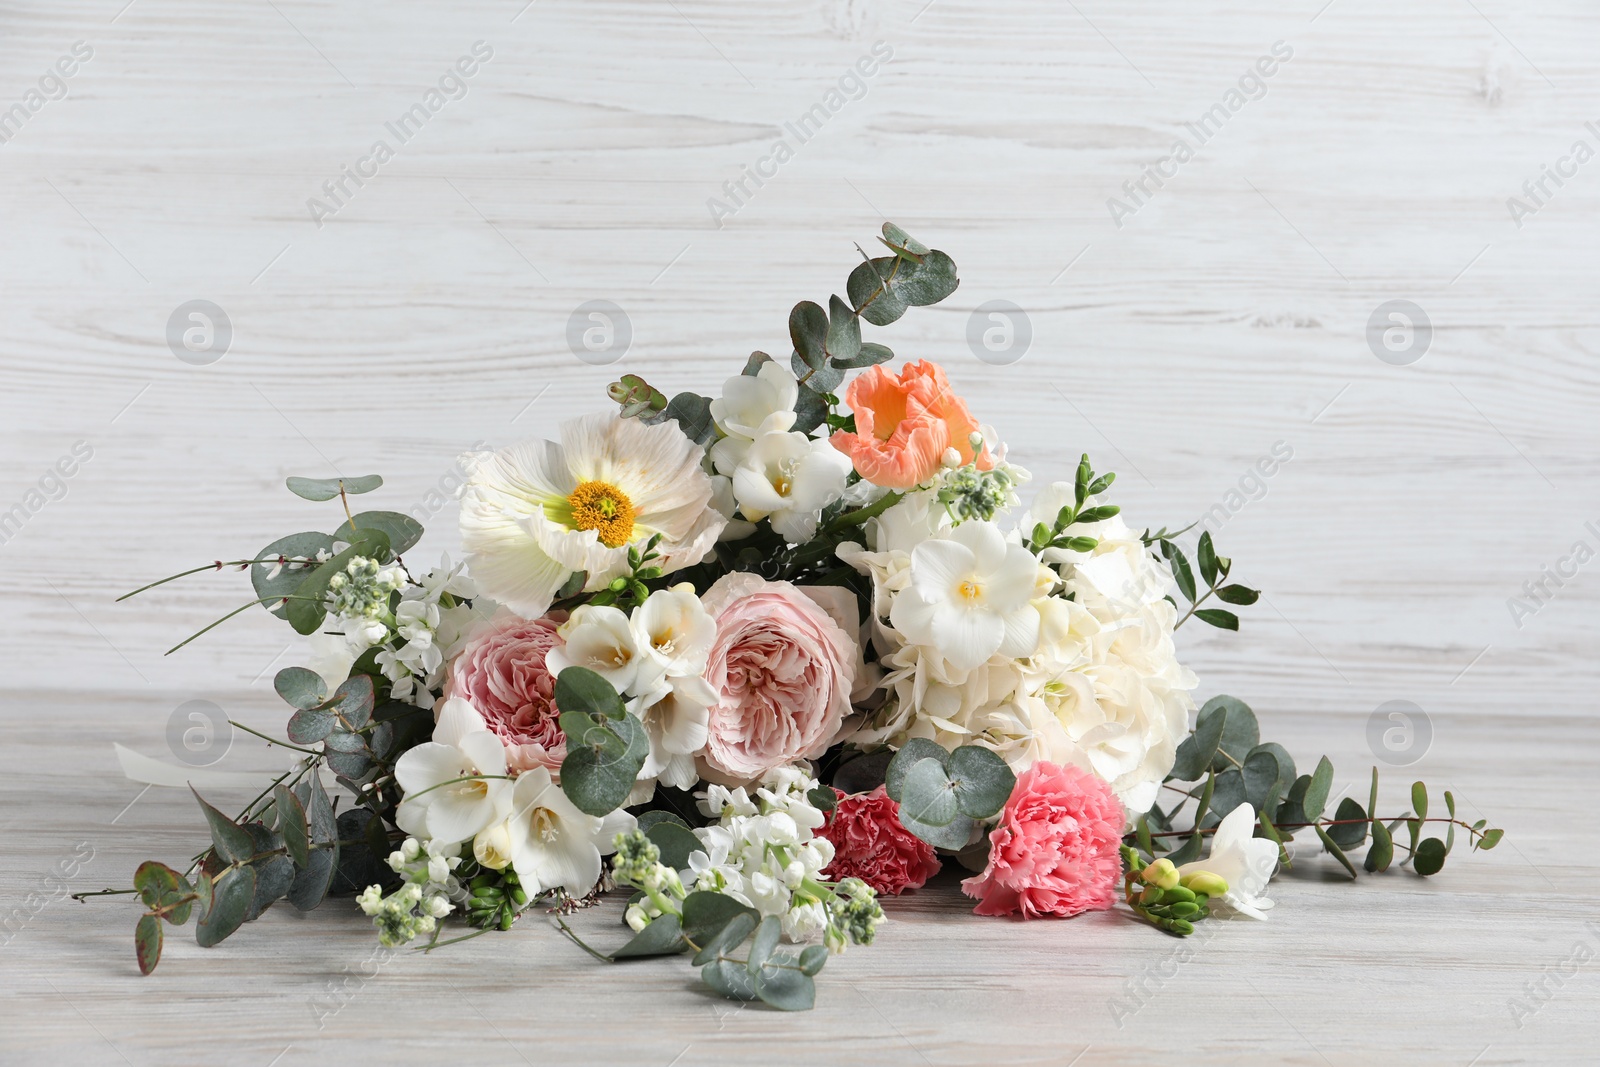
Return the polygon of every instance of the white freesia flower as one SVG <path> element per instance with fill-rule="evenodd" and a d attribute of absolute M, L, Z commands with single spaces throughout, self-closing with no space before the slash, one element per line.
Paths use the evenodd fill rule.
<path fill-rule="evenodd" d="M 650 751 L 638 776 L 640 780 L 656 780 L 673 787 L 687 789 L 699 780 L 694 756 L 704 749 L 708 735 L 709 708 L 719 700 L 716 691 L 697 674 L 667 678 L 662 688 L 647 698 L 639 716 L 650 740 Z"/>
<path fill-rule="evenodd" d="M 754 522 L 768 517 L 774 530 L 792 544 L 804 543 L 814 536 L 821 510 L 841 497 L 851 470 L 851 460 L 824 439 L 812 439 L 799 432 L 768 432 L 755 439 L 732 474 L 732 489 L 743 517 Z"/>
<path fill-rule="evenodd" d="M 1009 544 L 994 524 L 973 519 L 952 529 L 944 539 L 926 541 L 911 551 L 910 584 L 895 600 L 889 620 L 908 642 L 934 647 L 957 669 L 973 669 L 997 653 L 1014 658 L 1031 654 L 1037 645 L 1040 622 L 1038 609 L 1031 603 L 1039 583 L 1039 564 L 1021 545 Z"/>
<path fill-rule="evenodd" d="M 716 622 L 706 610 L 691 584 L 683 583 L 676 586 L 654 592 L 633 613 L 631 620 L 637 649 L 667 677 L 699 676 L 705 671 L 709 652 L 717 633 Z"/>
<path fill-rule="evenodd" d="M 1260 920 L 1268 919 L 1264 912 L 1271 909 L 1275 902 L 1262 895 L 1278 864 L 1279 846 L 1268 838 L 1253 837 L 1256 820 L 1255 810 L 1247 803 L 1241 803 L 1218 823 L 1211 841 L 1211 853 L 1208 858 L 1183 864 L 1177 869 L 1182 877 L 1198 871 L 1208 871 L 1222 877 L 1230 887 L 1221 899 L 1233 911 Z"/>
<path fill-rule="evenodd" d="M 612 606 L 586 604 L 575 609 L 569 619 L 558 630 L 565 644 L 552 649 L 546 656 L 546 667 L 554 675 L 571 666 L 584 667 L 600 675 L 619 693 L 648 691 L 653 688 L 661 674 L 660 668 L 643 652 L 639 639 L 627 614 Z"/>
<path fill-rule="evenodd" d="M 516 781 L 507 828 L 510 840 L 511 862 L 523 887 L 532 896 L 561 887 L 574 897 L 585 896 L 598 881 L 601 873 L 601 856 L 613 852 L 615 835 L 637 828 L 634 817 L 621 808 L 603 817 L 589 816 L 574 805 L 542 766 L 523 772 Z"/>
<path fill-rule="evenodd" d="M 462 494 L 461 533 L 473 575 L 483 592 L 528 618 L 541 616 L 572 572 L 587 572 L 587 588 L 595 591 L 629 570 L 627 549 L 659 533 L 659 565 L 665 574 L 698 563 L 713 546 L 726 520 L 712 505 L 712 483 L 701 467 L 702 450 L 671 423 L 651 425 L 607 413 L 595 413 L 562 424 L 562 443 L 526 442 L 492 453 L 474 453 L 462 458 L 471 473 Z"/>
<path fill-rule="evenodd" d="M 719 472 L 729 474 L 738 466 L 754 440 L 769 432 L 783 432 L 791 430 L 796 417 L 794 407 L 799 394 L 797 378 L 789 367 L 775 360 L 761 365 L 756 375 L 740 375 L 727 379 L 723 386 L 723 396 L 710 402 L 710 413 L 718 429 L 725 436 L 712 447 L 711 457 Z"/>
<path fill-rule="evenodd" d="M 395 777 L 405 796 L 396 813 L 396 823 L 410 835 L 445 845 L 466 841 L 505 816 L 512 802 L 512 785 L 506 779 L 505 749 L 499 738 L 488 730 L 482 716 L 464 700 L 450 699 L 441 705 L 432 741 L 415 746 L 400 757 L 395 766 Z"/>

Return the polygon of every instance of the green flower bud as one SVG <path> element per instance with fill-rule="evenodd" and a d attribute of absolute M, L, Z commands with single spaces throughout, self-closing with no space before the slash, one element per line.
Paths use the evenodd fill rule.
<path fill-rule="evenodd" d="M 1176 868 L 1169 859 L 1163 858 L 1157 860 L 1145 868 L 1142 873 L 1142 877 L 1146 884 L 1164 889 L 1170 889 L 1179 885 L 1180 877 Z"/>
<path fill-rule="evenodd" d="M 1195 899 L 1195 892 L 1177 885 L 1164 889 L 1163 902 L 1170 904 L 1182 902 L 1191 904 Z"/>
<path fill-rule="evenodd" d="M 1223 878 L 1209 871 L 1195 871 L 1182 879 L 1181 885 L 1196 894 L 1204 894 L 1208 897 L 1216 897 L 1225 894 L 1228 889 L 1228 884 Z"/>
<path fill-rule="evenodd" d="M 1165 929 L 1175 934 L 1182 936 L 1188 936 L 1194 932 L 1194 927 L 1192 923 L 1186 920 L 1178 918 L 1166 920 Z"/>
<path fill-rule="evenodd" d="M 1200 914 L 1201 909 L 1198 904 L 1190 902 L 1178 902 L 1169 906 L 1168 910 L 1172 917 L 1183 919 L 1192 919 Z"/>

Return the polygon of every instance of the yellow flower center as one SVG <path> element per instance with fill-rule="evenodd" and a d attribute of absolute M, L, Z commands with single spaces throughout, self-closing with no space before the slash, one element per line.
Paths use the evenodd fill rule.
<path fill-rule="evenodd" d="M 580 530 L 595 530 L 601 543 L 611 548 L 617 548 L 627 543 L 632 536 L 636 511 L 628 496 L 615 486 L 603 482 L 589 481 L 580 483 L 568 499 L 571 510 L 573 528 Z"/>
<path fill-rule="evenodd" d="M 977 582 L 969 579 L 961 583 L 958 587 L 958 593 L 965 600 L 969 602 L 979 599 L 982 594 L 982 588 Z"/>
<path fill-rule="evenodd" d="M 545 843 L 552 843 L 558 838 L 559 818 L 549 809 L 541 807 L 535 807 L 529 814 L 530 828 L 533 834 Z"/>

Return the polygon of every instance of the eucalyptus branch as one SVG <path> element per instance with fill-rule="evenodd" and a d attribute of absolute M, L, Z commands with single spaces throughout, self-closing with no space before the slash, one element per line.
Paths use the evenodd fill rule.
<path fill-rule="evenodd" d="M 314 750 L 295 745 L 272 737 L 236 721 L 229 719 L 229 724 L 235 727 L 277 746 L 312 756 L 322 755 Z"/>

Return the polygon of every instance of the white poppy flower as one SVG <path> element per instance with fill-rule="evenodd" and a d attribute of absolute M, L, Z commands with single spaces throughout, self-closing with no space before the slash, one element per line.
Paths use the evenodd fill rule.
<path fill-rule="evenodd" d="M 1271 909 L 1275 902 L 1262 895 L 1278 863 L 1279 846 L 1269 839 L 1253 837 L 1256 820 L 1255 810 L 1247 803 L 1242 803 L 1219 822 L 1212 838 L 1209 858 L 1183 864 L 1178 869 L 1180 877 L 1200 871 L 1208 871 L 1224 879 L 1230 887 L 1221 899 L 1232 910 L 1256 919 L 1266 920 L 1265 911 Z"/>
<path fill-rule="evenodd" d="M 1039 642 L 1040 614 L 1031 601 L 1036 591 L 1039 567 L 1034 557 L 1018 544 L 1009 544 L 994 524 L 973 519 L 954 528 L 942 539 L 925 541 L 911 552 L 910 583 L 895 599 L 890 622 L 909 642 L 938 649 L 953 667 L 971 670 L 998 652 L 1009 657 L 1030 656 Z"/>
<path fill-rule="evenodd" d="M 774 530 L 792 544 L 805 543 L 814 535 L 822 509 L 840 498 L 851 470 L 851 460 L 824 439 L 812 439 L 799 432 L 769 432 L 754 440 L 732 475 L 734 495 L 745 518 L 755 522 L 769 517 Z"/>
<path fill-rule="evenodd" d="M 483 593 L 529 618 L 541 616 L 572 572 L 587 572 L 587 589 L 596 590 L 629 571 L 627 549 L 659 533 L 659 565 L 665 574 L 698 563 L 714 545 L 726 521 L 712 505 L 712 483 L 701 467 L 702 450 L 670 422 L 651 425 L 601 412 L 563 423 L 561 445 L 546 441 L 521 443 L 493 453 L 474 453 L 462 458 L 471 473 L 461 497 L 461 534 L 473 578 Z"/>
<path fill-rule="evenodd" d="M 562 887 L 573 897 L 583 897 L 597 884 L 601 873 L 601 855 L 613 852 L 615 835 L 636 828 L 635 817 L 620 808 L 603 817 L 590 816 L 577 808 L 554 782 L 546 768 L 536 767 L 521 774 L 516 781 L 507 827 L 510 835 L 511 862 L 523 887 L 532 896 Z"/>
<path fill-rule="evenodd" d="M 464 841 L 504 818 L 512 802 L 512 784 L 503 777 L 507 774 L 505 749 L 498 737 L 488 730 L 481 715 L 465 700 L 451 699 L 441 705 L 432 741 L 415 746 L 400 757 L 395 766 L 395 777 L 405 796 L 396 812 L 396 824 L 414 837 L 452 844 Z"/>

